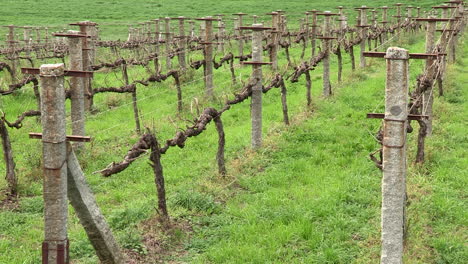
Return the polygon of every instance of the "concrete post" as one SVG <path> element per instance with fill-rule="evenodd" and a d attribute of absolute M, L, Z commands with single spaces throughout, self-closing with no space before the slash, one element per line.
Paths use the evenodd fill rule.
<path fill-rule="evenodd" d="M 409 82 L 408 80 L 409 56 L 408 50 L 392 47 L 387 50 L 386 56 L 387 62 L 387 78 L 386 83 L 384 131 L 383 142 L 383 168 L 382 191 L 382 235 L 381 264 L 403 264 L 403 251 L 405 208 L 406 182 L 406 133 L 408 112 L 407 108 L 408 102 L 408 90 Z"/>
<path fill-rule="evenodd" d="M 91 65 L 94 65 L 96 61 L 97 53 L 97 47 L 96 43 L 98 40 L 98 33 L 97 24 L 95 23 L 90 23 L 89 29 L 90 39 L 88 47 L 90 50 L 90 61 Z M 92 79 L 91 77 L 90 80 Z"/>
<path fill-rule="evenodd" d="M 442 54 L 443 52 L 444 54 L 447 50 L 447 42 L 451 32 L 446 31 L 443 29 L 448 29 L 452 28 L 452 21 L 448 23 L 443 22 L 442 24 L 442 28 L 443 32 L 442 32 L 440 44 Z M 446 65 L 446 56 L 442 55 L 441 59 L 440 60 L 440 72 L 438 75 L 438 81 L 437 79 L 438 84 L 439 96 L 443 96 L 443 82 Z M 448 10 L 447 8 L 443 8 L 441 14 L 441 18 L 448 18 Z"/>
<path fill-rule="evenodd" d="M 327 38 L 331 37 L 330 32 L 330 22 L 331 16 L 329 15 L 325 15 L 324 20 L 323 36 L 325 39 L 321 40 L 323 41 L 323 50 L 325 54 L 323 60 L 323 94 L 326 98 L 327 97 L 331 96 L 332 92 L 331 90 L 330 75 L 330 56 L 331 40 Z M 326 11 L 323 13 L 331 13 L 330 11 Z"/>
<path fill-rule="evenodd" d="M 155 35 L 155 51 L 156 57 L 154 60 L 154 65 L 156 74 L 158 74 L 160 70 L 160 43 L 161 39 L 160 30 L 160 26 L 159 19 L 154 19 Z"/>
<path fill-rule="evenodd" d="M 347 23 L 346 18 L 343 14 L 343 7 L 339 6 L 339 17 L 338 19 L 340 22 L 338 37 L 338 47 L 337 51 L 338 69 L 338 82 L 340 82 L 341 84 L 342 78 L 342 70 L 343 66 L 341 50 L 341 43 L 345 36 L 344 30 L 346 29 Z"/>
<path fill-rule="evenodd" d="M 84 78 L 80 77 L 70 77 L 70 89 L 71 109 L 72 131 L 72 135 L 85 136 L 85 117 L 84 94 L 84 86 L 83 84 Z M 82 37 L 68 37 L 69 51 L 69 70 L 79 71 L 83 71 L 82 54 Z M 74 147 L 80 148 L 84 147 L 84 142 L 76 142 Z M 77 31 L 68 31 L 67 34 L 72 35 L 78 35 L 81 33 Z"/>
<path fill-rule="evenodd" d="M 91 71 L 91 68 L 93 61 L 92 55 L 93 53 L 91 49 L 95 46 L 92 42 L 92 37 L 90 38 L 84 38 L 82 42 L 82 62 L 83 70 L 87 71 Z M 83 79 L 85 95 L 84 102 L 86 111 L 90 111 L 93 104 L 93 100 L 92 96 L 93 94 L 92 87 L 91 82 L 92 84 L 92 80 L 89 76 Z M 88 21 L 78 22 L 80 28 L 80 32 L 88 36 L 92 36 L 93 33 L 91 29 L 94 23 Z"/>
<path fill-rule="evenodd" d="M 49 31 L 48 27 L 45 27 L 45 47 L 47 48 L 49 45 L 49 33 L 48 29 Z"/>
<path fill-rule="evenodd" d="M 304 43 L 307 47 L 308 40 L 309 42 L 309 38 L 310 32 L 309 33 L 310 23 L 310 12 L 305 12 L 306 17 L 305 20 L 305 26 L 304 31 L 305 29 L 305 36 Z"/>
<path fill-rule="evenodd" d="M 205 23 L 201 23 L 200 26 L 199 31 L 199 35 L 201 39 L 204 39 L 206 36 L 206 27 Z"/>
<path fill-rule="evenodd" d="M 30 58 L 31 44 L 32 44 L 31 39 L 30 32 L 31 34 L 31 27 L 23 27 L 23 41 L 25 45 L 26 51 L 25 49 L 26 57 Z M 34 67 L 33 65 L 30 66 Z"/>
<path fill-rule="evenodd" d="M 274 28 L 271 34 L 271 43 L 272 47 L 270 51 L 270 62 L 272 62 L 272 70 L 277 72 L 278 68 L 278 63 L 277 59 L 278 47 L 279 37 L 278 39 L 280 25 L 279 24 L 279 20 L 280 18 L 278 13 L 276 12 L 272 12 L 272 27 Z"/>
<path fill-rule="evenodd" d="M 205 91 L 207 97 L 214 97 L 213 88 L 213 43 L 212 45 L 213 39 L 213 27 L 212 23 L 214 19 L 210 16 L 207 16 L 205 22 L 205 50 L 204 48 L 205 62 L 204 66 L 205 72 Z"/>
<path fill-rule="evenodd" d="M 239 56 L 243 56 L 244 44 L 243 34 L 242 30 L 237 31 L 239 32 L 239 37 L 238 35 L 239 39 L 238 41 L 239 43 Z M 243 25 L 243 16 L 247 14 L 241 13 L 236 13 L 238 14 L 233 14 L 237 16 L 238 16 L 238 24 L 237 22 L 238 27 L 242 27 Z"/>
<path fill-rule="evenodd" d="M 388 19 L 388 8 L 387 6 L 383 6 L 382 9 L 383 10 L 382 17 L 382 22 L 381 22 L 384 29 L 385 30 L 387 29 Z M 386 42 L 388 37 L 386 32 L 384 32 L 383 35 L 383 42 Z"/>
<path fill-rule="evenodd" d="M 432 85 L 423 93 L 423 102 L 422 106 L 423 114 L 427 115 L 428 117 L 426 121 L 426 127 L 427 125 L 426 131 L 428 137 L 432 134 L 432 125 L 433 115 L 432 111 L 433 99 L 433 94 L 434 94 Z M 431 54 L 435 52 L 435 41 L 436 21 L 428 21 L 426 35 L 426 53 Z M 436 67 L 435 63 L 437 62 L 437 58 L 427 58 L 426 61 L 425 69 L 431 83 L 431 85 L 436 76 Z M 437 18 L 435 17 L 428 17 L 431 18 Z"/>
<path fill-rule="evenodd" d="M 36 44 L 37 44 L 41 43 L 41 39 L 40 30 L 42 28 L 38 27 L 33 28 L 35 29 L 36 35 Z"/>
<path fill-rule="evenodd" d="M 311 44 L 312 54 L 312 58 L 315 57 L 316 53 L 316 45 L 317 27 L 318 27 L 317 22 L 317 13 L 320 11 L 316 10 L 313 10 L 309 12 L 313 13 L 312 14 L 312 23 L 311 28 L 312 26 L 311 33 Z"/>
<path fill-rule="evenodd" d="M 191 20 L 189 21 L 190 29 L 190 37 L 193 38 L 195 37 L 195 22 Z"/>
<path fill-rule="evenodd" d="M 400 3 L 395 4 L 395 5 L 397 9 L 397 13 L 396 17 L 397 21 L 397 27 L 394 33 L 392 34 L 396 35 L 396 37 L 395 41 L 398 43 L 400 43 L 401 39 L 400 34 L 399 35 L 401 28 L 400 30 L 401 24 L 401 8 L 402 4 Z"/>
<path fill-rule="evenodd" d="M 366 59 L 364 55 L 365 50 L 366 46 L 367 36 L 367 21 L 366 6 L 362 6 L 360 10 L 360 19 L 361 35 L 362 39 L 360 43 L 360 67 L 365 69 L 366 65 Z"/>
<path fill-rule="evenodd" d="M 252 149 L 259 149 L 262 145 L 262 64 L 263 60 L 262 56 L 263 52 L 262 38 L 263 34 L 261 30 L 253 30 L 252 37 L 252 62 L 260 63 L 256 65 L 252 65 L 253 69 L 252 78 L 256 83 L 252 88 L 251 107 L 252 129 L 251 133 L 252 141 Z M 263 27 L 263 24 L 253 24 L 252 27 Z"/>
<path fill-rule="evenodd" d="M 69 154 L 67 159 L 68 185 L 68 198 L 87 234 L 91 244 L 92 244 L 101 263 L 112 264 L 123 264 L 124 260 L 119 247 L 113 236 L 111 231 L 97 204 L 93 194 L 86 182 L 86 179 L 82 171 L 78 160 L 69 143 L 67 145 L 67 150 Z"/>
<path fill-rule="evenodd" d="M 145 22 L 146 36 L 146 38 L 147 42 L 151 43 L 152 39 L 152 34 L 151 23 L 152 22 L 149 21 Z"/>
<path fill-rule="evenodd" d="M 42 250 L 43 263 L 56 264 L 65 263 L 68 258 L 67 224 L 68 209 L 67 198 L 67 166 L 66 161 L 67 157 L 66 148 L 65 102 L 64 75 L 64 64 L 47 64 L 40 67 L 41 99 L 41 110 L 43 154 L 43 169 L 44 179 L 43 185 L 44 207 L 44 225 L 45 237 Z"/>
<path fill-rule="evenodd" d="M 184 23 L 185 18 L 183 16 L 179 16 L 181 17 L 178 17 L 179 21 L 179 46 L 180 50 L 178 56 L 179 64 L 181 69 L 185 70 L 187 68 L 186 65 L 186 58 L 185 54 L 186 46 L 186 37 Z"/>
<path fill-rule="evenodd" d="M 16 45 L 14 29 L 15 28 L 12 24 L 7 27 L 9 28 L 9 32 L 7 36 L 8 42 L 8 56 L 7 56 L 10 61 L 12 72 L 11 77 L 12 75 L 12 82 L 15 82 L 16 76 L 17 61 L 16 54 Z"/>
<path fill-rule="evenodd" d="M 224 54 L 224 47 L 225 29 L 224 23 L 222 20 L 223 15 L 219 14 L 218 15 L 218 26 L 217 24 L 218 30 L 218 39 L 217 41 L 219 42 L 218 47 L 218 51 L 223 54 Z"/>
<path fill-rule="evenodd" d="M 412 11 L 413 7 L 412 6 L 408 6 L 407 9 L 407 18 L 408 22 L 410 22 L 412 17 Z"/>
<path fill-rule="evenodd" d="M 165 44 L 166 50 L 165 48 L 166 62 L 166 70 L 169 71 L 172 67 L 170 54 L 171 50 L 172 36 L 171 38 L 170 27 L 170 19 L 171 18 L 167 17 L 165 19 Z"/>

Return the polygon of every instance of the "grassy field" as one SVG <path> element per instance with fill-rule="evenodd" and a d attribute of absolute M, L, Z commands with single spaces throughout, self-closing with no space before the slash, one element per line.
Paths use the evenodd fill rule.
<path fill-rule="evenodd" d="M 175 2 L 168 0 L 135 0 L 130 3 L 126 0 L 86 1 L 30 0 L 3 0 L 2 4 L 4 8 L 0 9 L 0 25 L 6 25 L 13 24 L 22 26 L 26 25 L 35 26 L 46 26 L 54 30 L 68 28 L 67 24 L 79 21 L 88 20 L 99 22 L 103 39 L 127 39 L 127 26 L 162 17 L 168 17 L 184 16 L 193 18 L 218 14 L 230 15 L 234 13 L 243 12 L 252 15 L 264 16 L 265 21 L 270 21 L 269 16 L 263 15 L 274 10 L 285 10 L 288 14 L 289 23 L 293 26 L 297 26 L 299 18 L 303 18 L 303 13 L 308 10 L 316 9 L 321 10 L 336 10 L 336 6 L 344 6 L 350 8 L 366 5 L 372 7 L 389 6 L 402 1 L 392 0 L 376 0 L 371 3 L 359 0 L 307 1 L 296 0 L 288 1 L 273 0 L 269 1 L 263 0 L 259 1 L 231 0 L 203 0 L 197 1 L 183 0 Z M 435 0 L 406 0 L 405 4 L 426 8 L 444 2 Z M 354 21 L 355 11 L 347 10 L 353 15 L 349 16 L 350 21 Z M 253 23 L 250 16 L 245 18 L 245 24 Z M 234 22 L 228 18 L 226 24 L 232 28 Z M 392 9 L 388 15 L 395 14 Z M 4 37 L 6 33 L 0 35 L 0 39 Z M 416 15 L 415 9 L 412 15 Z"/>
<path fill-rule="evenodd" d="M 383 112 L 385 62 L 379 59 L 371 60 L 368 69 L 351 72 L 347 54 L 345 56 L 345 80 L 339 86 L 333 77 L 334 96 L 328 100 L 321 97 L 321 66 L 313 72 L 313 107 L 305 108 L 305 89 L 303 78 L 297 85 L 287 82 L 289 103 L 293 124 L 289 127 L 283 126 L 279 90 L 273 90 L 264 96 L 264 123 L 265 147 L 255 152 L 250 149 L 250 127 L 248 102 L 235 106 L 223 116 L 227 142 L 228 176 L 218 177 L 215 160 L 217 136 L 212 124 L 201 136 L 189 139 L 185 149 L 170 149 L 163 159 L 170 214 L 174 223 L 170 231 L 163 231 L 155 220 L 157 204 L 152 172 L 145 157 L 137 161 L 127 170 L 110 178 L 103 178 L 93 172 L 103 168 L 113 161 L 119 161 L 138 138 L 134 131 L 130 97 L 119 95 L 98 95 L 95 100 L 96 113 L 87 117 L 87 133 L 94 138 L 79 158 L 99 204 L 119 242 L 131 257 L 145 263 L 162 262 L 177 263 L 378 263 L 380 247 L 380 189 L 381 173 L 366 157 L 379 146 L 372 137 L 381 121 L 364 119 L 367 112 Z M 468 44 L 461 43 L 458 62 L 448 68 L 446 97 L 436 97 L 435 108 L 434 135 L 427 140 L 427 163 L 421 167 L 410 165 L 408 179 L 408 209 L 409 231 L 405 252 L 405 263 L 465 263 L 468 258 L 466 198 L 467 176 L 467 82 Z M 271 7 L 251 1 L 223 1 L 215 5 L 205 0 L 206 7 L 183 1 L 177 6 L 170 2 L 147 1 L 124 7 L 119 1 L 72 3 L 56 10 L 49 7 L 51 2 L 33 1 L 11 1 L 11 8 L 1 10 L 0 17 L 14 24 L 55 25 L 86 19 L 98 21 L 109 38 L 125 36 L 125 24 L 159 16 L 174 15 L 198 16 L 216 13 L 285 10 L 298 14 L 306 8 L 306 3 L 272 1 Z M 40 142 L 28 139 L 27 133 L 41 131 L 35 119 L 28 119 L 21 130 L 10 130 L 20 184 L 20 201 L 17 207 L 0 210 L 0 263 L 39 263 L 43 229 Z M 144 124 L 155 129 L 162 140 L 172 137 L 176 130 L 196 115 L 192 98 L 197 98 L 201 108 L 210 105 L 219 107 L 222 102 L 208 102 L 203 99 L 203 79 L 200 71 L 188 73 L 184 86 L 184 115 L 176 116 L 176 93 L 171 81 L 139 88 L 138 97 Z M 73 263 L 97 263 L 93 249 L 70 206 L 69 233 Z M 31 89 L 27 88 L 0 99 L 0 107 L 11 120 L 19 113 L 36 107 Z M 228 69 L 215 70 L 216 93 L 220 98 L 231 95 L 241 86 L 231 86 Z M 96 74 L 94 86 L 122 85 L 119 72 Z M 423 35 L 404 36 L 401 45 L 413 52 L 423 52 Z M 411 86 L 423 68 L 422 61 L 411 61 Z M 310 9 L 350 4 L 348 0 L 307 5 Z M 237 66 L 236 75 L 245 82 L 252 70 L 248 67 Z M 149 73 L 138 67 L 132 67 L 130 75 L 134 79 L 141 79 Z M 410 163 L 414 157 L 416 132 L 410 135 Z M 31 14 L 23 17 L 10 15 L 29 6 Z M 54 13 L 66 8 L 70 13 L 61 17 Z M 431 6 L 438 1 L 411 1 Z M 389 4 L 393 1 L 375 1 L 375 5 Z M 266 69 L 265 79 L 269 80 L 273 74 Z M 301 50 L 295 49 L 292 56 L 298 58 Z M 42 10 L 49 10 L 50 15 L 41 17 Z M 284 65 L 284 55 L 282 51 L 280 65 Z M 160 12 L 151 12 L 157 4 Z M 4 174 L 4 163 L 0 167 L 0 174 Z M 337 66 L 333 55 L 332 70 Z M 2 176 L 0 188 L 6 186 Z"/>

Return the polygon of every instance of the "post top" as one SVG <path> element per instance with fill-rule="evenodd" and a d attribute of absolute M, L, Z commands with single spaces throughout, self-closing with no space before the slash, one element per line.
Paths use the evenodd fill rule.
<path fill-rule="evenodd" d="M 44 64 L 40 66 L 40 75 L 43 76 L 63 76 L 64 74 L 64 65 L 63 63 L 59 63 L 57 64 Z"/>
<path fill-rule="evenodd" d="M 385 58 L 388 59 L 401 60 L 405 60 L 409 59 L 409 53 L 407 49 L 396 47 L 391 47 L 387 49 L 387 50 Z"/>

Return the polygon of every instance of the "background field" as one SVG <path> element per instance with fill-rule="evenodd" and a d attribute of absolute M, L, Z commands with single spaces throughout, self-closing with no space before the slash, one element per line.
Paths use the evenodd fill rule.
<path fill-rule="evenodd" d="M 283 1 L 279 0 L 261 0 L 257 1 L 247 0 L 201 0 L 197 1 L 185 0 L 174 1 L 166 0 L 136 0 L 132 1 L 122 0 L 84 1 L 35 0 L 25 1 L 3 0 L 2 4 L 4 8 L 0 9 L 0 25 L 16 24 L 21 25 L 46 26 L 56 29 L 66 28 L 69 23 L 86 20 L 97 22 L 101 25 L 103 39 L 127 39 L 127 26 L 152 19 L 163 17 L 187 16 L 192 18 L 220 14 L 229 15 L 240 12 L 261 16 L 274 10 L 285 10 L 288 14 L 288 20 L 291 25 L 298 25 L 297 20 L 302 17 L 305 11 L 314 9 L 323 10 L 334 10 L 338 6 L 352 8 L 364 5 L 374 7 L 389 6 L 402 1 L 390 0 L 376 0 L 371 2 L 356 0 L 326 1 L 310 0 L 306 1 L 300 0 Z M 443 2 L 434 0 L 406 0 L 405 4 L 427 8 Z M 353 11 L 353 15 L 349 17 L 350 21 L 354 21 L 354 17 L 357 13 Z M 247 17 L 245 23 L 252 23 L 251 17 Z M 227 21 L 228 25 L 233 25 L 231 21 Z M 412 14 L 417 14 L 415 9 Z M 4 37 L 4 33 L 0 37 Z"/>
<path fill-rule="evenodd" d="M 131 98 L 124 95 L 96 95 L 96 114 L 88 116 L 87 133 L 94 138 L 80 158 L 89 183 L 103 212 L 122 246 L 132 258 L 143 262 L 192 263 L 378 263 L 380 248 L 380 189 L 381 173 L 366 156 L 379 147 L 373 138 L 381 121 L 364 119 L 367 112 L 383 112 L 385 61 L 378 59 L 371 60 L 368 68 L 351 73 L 349 59 L 345 53 L 344 82 L 338 86 L 336 79 L 336 61 L 333 55 L 332 68 L 334 96 L 328 100 L 321 97 L 321 66 L 312 72 L 314 104 L 309 110 L 306 106 L 304 79 L 294 85 L 287 81 L 288 99 L 293 125 L 287 128 L 283 126 L 279 90 L 273 90 L 264 96 L 264 123 L 265 147 L 255 153 L 250 148 L 249 102 L 237 105 L 223 116 L 227 145 L 228 175 L 224 178 L 218 177 L 215 160 L 217 135 L 212 125 L 199 137 L 189 139 L 185 149 L 170 149 L 163 159 L 170 213 L 175 224 L 169 232 L 163 232 L 155 220 L 156 197 L 152 171 L 143 157 L 124 172 L 107 179 L 92 173 L 121 158 L 138 138 L 134 131 Z M 460 43 L 458 62 L 448 68 L 446 97 L 436 98 L 435 107 L 434 135 L 427 139 L 427 162 L 422 168 L 412 165 L 416 133 L 410 134 L 408 189 L 409 233 L 406 246 L 405 263 L 464 263 L 468 260 L 466 195 L 468 163 L 467 108 L 468 44 Z M 359 1 L 140 1 L 86 1 L 64 3 L 59 1 L 6 1 L 0 12 L 0 24 L 64 26 L 71 22 L 89 19 L 100 23 L 104 39 L 126 38 L 126 25 L 162 16 L 183 16 L 196 17 L 218 13 L 229 14 L 239 12 L 262 14 L 279 8 L 293 14 L 290 24 L 297 25 L 293 18 L 308 9 L 331 9 L 339 5 L 358 6 L 370 3 Z M 18 208 L 0 210 L 0 263 L 39 263 L 43 229 L 40 142 L 28 139 L 27 133 L 40 131 L 40 127 L 33 118 L 26 121 L 22 130 L 10 130 L 20 184 L 20 202 Z M 193 97 L 198 98 L 201 106 L 220 106 L 223 99 L 218 102 L 206 102 L 203 98 L 202 70 L 198 70 L 186 78 L 184 86 L 184 115 L 176 116 L 175 90 L 171 81 L 138 88 L 138 96 L 144 124 L 157 130 L 160 140 L 169 138 L 193 116 Z M 73 263 L 96 263 L 93 249 L 71 208 L 69 231 Z M 10 120 L 23 111 L 35 108 L 35 99 L 29 87 L 10 96 L 0 97 L 0 108 Z M 231 87 L 228 69 L 215 70 L 215 90 L 219 97 L 231 96 L 240 86 Z M 402 36 L 400 45 L 414 52 L 424 52 L 424 34 Z M 122 85 L 120 76 L 111 72 L 96 75 L 94 86 Z M 422 61 L 411 61 L 411 89 L 423 67 Z M 149 74 L 144 68 L 131 67 L 131 79 L 141 79 Z M 236 73 L 239 79 L 246 81 L 252 69 L 237 66 Z M 441 1 L 405 1 L 412 5 L 431 6 Z M 374 6 L 389 5 L 398 1 L 372 1 Z M 296 49 L 291 52 L 297 63 L 301 49 Z M 285 65 L 285 54 L 280 52 L 280 65 Z M 273 74 L 266 69 L 264 79 L 269 80 Z M 0 163 L 0 174 L 4 175 L 4 164 Z M 6 186 L 2 175 L 0 189 Z"/>

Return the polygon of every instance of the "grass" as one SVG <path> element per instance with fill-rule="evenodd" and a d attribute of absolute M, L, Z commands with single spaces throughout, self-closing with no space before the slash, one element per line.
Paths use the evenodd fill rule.
<path fill-rule="evenodd" d="M 126 171 L 106 179 L 92 173 L 121 158 L 138 138 L 134 131 L 130 97 L 119 95 L 98 95 L 95 100 L 97 114 L 87 116 L 87 133 L 94 138 L 79 158 L 98 203 L 119 242 L 129 255 L 138 259 L 194 263 L 378 263 L 380 247 L 380 173 L 367 158 L 368 154 L 378 147 L 371 134 L 377 131 L 380 121 L 364 119 L 366 112 L 383 112 L 385 62 L 380 59 L 370 60 L 370 67 L 351 73 L 348 58 L 345 54 L 345 81 L 339 86 L 333 78 L 334 96 L 328 100 L 321 97 L 321 66 L 312 73 L 314 104 L 311 111 L 305 107 L 305 89 L 303 77 L 297 85 L 286 82 L 293 126 L 283 127 L 279 90 L 273 90 L 264 96 L 264 124 L 265 146 L 257 152 L 250 150 L 250 131 L 248 103 L 237 105 L 223 115 L 227 141 L 228 177 L 219 178 L 215 160 L 217 136 L 212 124 L 198 137 L 189 139 L 184 149 L 171 149 L 162 157 L 167 186 L 169 209 L 175 225 L 170 231 L 163 232 L 155 221 L 156 198 L 152 172 L 145 157 L 137 161 Z M 404 263 L 465 263 L 468 258 L 465 190 L 467 181 L 466 91 L 467 77 L 466 70 L 468 45 L 463 43 L 457 63 L 449 67 L 446 83 L 446 96 L 436 98 L 435 107 L 434 135 L 427 140 L 427 162 L 423 167 L 409 166 L 408 184 L 409 206 L 409 228 Z M 22 130 L 10 130 L 20 184 L 20 201 L 17 208 L 0 210 L 0 263 L 39 263 L 43 229 L 40 142 L 28 139 L 27 133 L 40 131 L 40 127 L 33 118 L 27 120 Z M 201 71 L 196 71 L 184 86 L 184 115 L 176 116 L 175 89 L 170 81 L 138 89 L 139 106 L 146 126 L 155 128 L 161 140 L 172 137 L 178 127 L 182 127 L 196 115 L 194 97 L 198 98 L 200 108 L 210 105 L 219 107 L 220 103 L 204 101 Z M 155 15 L 147 5 L 161 3 L 168 15 L 199 16 L 227 10 L 232 1 L 180 10 L 178 6 L 163 2 L 146 1 L 146 6 L 136 3 L 124 10 L 122 5 L 107 5 L 109 21 L 136 22 Z M 69 230 L 73 263 L 97 263 L 97 258 L 70 206 Z M 0 107 L 11 120 L 20 112 L 36 107 L 31 89 L 27 88 L 0 99 Z M 70 20 L 82 20 L 83 4 L 74 3 L 67 5 L 76 13 L 76 17 L 43 16 L 34 20 L 9 19 L 16 23 L 61 24 Z M 241 86 L 230 86 L 228 69 L 214 70 L 217 96 L 229 96 Z M 95 74 L 94 87 L 121 85 L 120 71 Z M 88 18 L 103 23 L 102 27 L 110 28 L 107 36 L 119 36 L 118 26 L 106 25 L 94 12 L 103 8 L 101 2 L 82 2 L 92 6 Z M 290 4 L 274 2 L 275 9 L 283 9 L 298 14 L 305 9 L 304 3 Z M 404 44 L 412 53 L 424 50 L 421 36 L 409 36 L 411 45 Z M 246 1 L 238 11 L 249 12 L 253 10 L 271 11 L 269 7 L 254 6 L 259 2 Z M 422 70 L 422 61 L 411 61 L 411 85 Z M 144 69 L 132 67 L 129 76 L 138 79 L 149 75 Z M 235 73 L 245 81 L 249 75 L 251 68 L 238 66 Z M 416 132 L 410 135 L 410 162 L 414 158 Z M 39 2 L 29 1 L 35 14 L 49 5 L 37 6 Z M 14 1 L 8 10 L 21 6 L 22 1 Z M 298 58 L 300 52 L 299 48 L 292 50 L 292 58 Z M 105 61 L 113 59 L 111 54 L 105 54 Z M 272 76 L 266 69 L 265 80 Z M 333 55 L 332 70 L 337 65 Z M 0 166 L 0 175 L 4 172 L 3 162 Z M 0 178 L 0 187 L 5 186 L 4 180 Z M 375 1 L 379 5 L 390 1 Z M 331 3 L 320 3 L 332 8 Z"/>
<path fill-rule="evenodd" d="M 17 1 L 7 0 L 2 2 L 5 7 L 0 10 L 0 25 L 14 24 L 18 25 L 43 26 L 50 27 L 52 31 L 67 28 L 69 23 L 86 20 L 91 20 L 97 22 L 101 25 L 101 34 L 104 39 L 127 39 L 127 26 L 136 26 L 140 22 L 161 17 L 170 17 L 183 16 L 196 18 L 209 15 L 222 14 L 230 15 L 234 13 L 241 12 L 263 16 L 266 22 L 270 20 L 269 16 L 263 15 L 274 10 L 283 10 L 287 12 L 290 25 L 298 26 L 298 20 L 302 18 L 305 11 L 314 9 L 323 10 L 336 10 L 335 6 L 356 7 L 369 3 L 357 0 L 335 0 L 331 2 L 319 1 L 302 1 L 298 0 L 288 1 L 273 0 L 249 1 L 225 0 L 221 1 L 211 0 L 201 0 L 196 2 L 187 0 L 174 2 L 167 0 L 134 0 L 131 5 L 125 0 L 89 1 L 63 1 L 53 0 L 49 1 L 41 0 L 22 0 Z M 409 5 L 427 8 L 442 1 L 430 0 L 408 0 L 404 2 Z M 374 0 L 370 6 L 377 7 L 386 5 L 390 6 L 401 1 L 393 0 Z M 233 20 L 227 19 L 227 28 L 233 28 Z M 245 17 L 245 24 L 252 23 L 252 17 Z M 349 16 L 351 21 L 354 21 L 354 14 Z M 0 34 L 0 38 L 4 38 L 7 28 L 4 34 Z M 394 10 L 390 10 L 389 15 L 394 14 Z M 417 14 L 415 9 L 412 14 Z"/>

